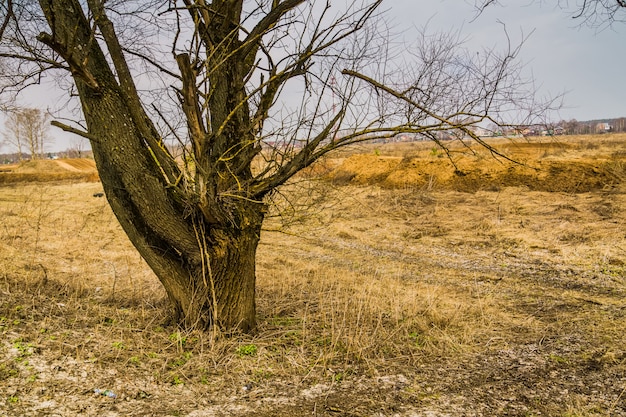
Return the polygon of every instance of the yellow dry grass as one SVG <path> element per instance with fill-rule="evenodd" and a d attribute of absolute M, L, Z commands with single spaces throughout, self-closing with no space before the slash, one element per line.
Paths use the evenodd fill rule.
<path fill-rule="evenodd" d="M 612 167 L 611 183 L 602 183 L 603 171 L 578 178 L 579 187 L 566 191 L 549 191 L 526 184 L 481 186 L 461 190 L 440 178 L 455 178 L 454 168 L 424 143 L 366 147 L 348 152 L 326 166 L 358 174 L 337 184 L 306 180 L 288 190 L 295 201 L 316 201 L 319 206 L 285 228 L 280 217 L 268 219 L 257 257 L 259 328 L 257 334 L 215 338 L 203 333 L 185 332 L 166 323 L 166 299 L 160 284 L 126 239 L 104 199 L 91 197 L 101 190 L 99 183 L 27 184 L 0 187 L 0 415 L 149 415 L 240 416 L 507 415 L 616 416 L 625 415 L 626 329 L 626 186 L 623 181 L 624 136 L 604 136 L 596 138 L 569 138 L 568 145 L 496 143 L 529 165 L 556 162 L 572 166 Z M 480 154 L 471 166 L 504 181 L 509 168 Z M 422 173 L 431 168 L 438 178 L 425 184 L 388 180 Z M 561 185 L 565 177 L 555 170 L 546 173 L 529 170 L 545 184 Z M 112 389 L 119 397 L 114 400 L 93 394 L 93 389 Z M 337 170 L 326 175 L 337 180 Z"/>
<path fill-rule="evenodd" d="M 457 142 L 446 143 L 449 149 L 449 154 L 430 143 L 422 142 L 388 145 L 359 147 L 366 153 L 347 154 L 347 158 L 340 160 L 340 165 L 328 174 L 335 183 L 349 183 L 365 185 L 376 184 L 386 188 L 441 189 L 469 192 L 484 190 L 495 190 L 512 186 L 523 186 L 535 191 L 564 192 L 582 192 L 611 187 L 622 182 L 626 176 L 626 153 L 623 149 L 626 134 L 582 137 L 530 138 L 526 140 L 490 139 L 486 140 L 500 152 L 517 163 L 513 163 L 468 140 L 464 145 Z"/>
<path fill-rule="evenodd" d="M 0 185 L 4 185 L 37 182 L 97 182 L 99 180 L 94 161 L 89 159 L 69 159 L 49 160 L 31 160 L 22 162 L 16 165 L 9 165 L 5 166 L 0 169 Z"/>

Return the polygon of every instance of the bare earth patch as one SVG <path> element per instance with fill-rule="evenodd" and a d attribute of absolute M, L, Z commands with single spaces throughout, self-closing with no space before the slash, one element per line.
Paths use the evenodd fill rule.
<path fill-rule="evenodd" d="M 457 163 L 461 175 L 425 143 L 364 148 L 330 162 L 319 171 L 336 182 L 315 182 L 315 188 L 295 188 L 304 200 L 315 197 L 321 206 L 283 228 L 280 217 L 270 218 L 257 256 L 259 328 L 257 334 L 213 337 L 209 334 L 182 331 L 168 323 L 165 292 L 124 236 L 105 200 L 91 197 L 101 190 L 99 183 L 27 184 L 0 187 L 0 415 L 14 416 L 429 416 L 626 416 L 626 190 L 624 182 L 625 137 L 607 136 L 577 139 L 564 145 L 524 145 L 507 151 L 542 169 L 505 165 L 488 158 L 473 160 L 465 153 Z"/>

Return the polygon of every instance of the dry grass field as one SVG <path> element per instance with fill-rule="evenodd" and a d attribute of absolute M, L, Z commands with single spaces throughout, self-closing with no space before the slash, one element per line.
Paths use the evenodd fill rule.
<path fill-rule="evenodd" d="M 105 200 L 92 195 L 102 190 L 98 182 L 43 182 L 46 174 L 37 172 L 37 183 L 9 180 L 0 183 L 0 416 L 370 416 L 374 417 L 515 416 L 626 416 L 626 134 L 512 142 L 496 139 L 492 144 L 523 165 L 495 159 L 486 151 L 452 148 L 457 170 L 429 143 L 371 145 L 352 149 L 319 164 L 313 171 L 323 176 L 304 175 L 290 188 L 291 206 L 310 206 L 297 216 L 286 209 L 268 220 L 257 255 L 259 328 L 255 334 L 216 338 L 200 332 L 186 332 L 167 324 L 165 293 L 123 234 Z M 108 389 L 115 395 L 97 394 Z"/>
<path fill-rule="evenodd" d="M 94 182 L 99 181 L 94 161 L 86 159 L 60 159 L 56 160 L 45 160 L 25 161 L 19 164 L 13 165 L 0 165 L 0 186 L 30 182 Z"/>

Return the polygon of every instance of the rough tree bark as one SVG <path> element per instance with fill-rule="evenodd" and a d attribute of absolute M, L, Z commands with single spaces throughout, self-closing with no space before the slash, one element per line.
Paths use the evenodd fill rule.
<path fill-rule="evenodd" d="M 105 17 L 101 2 L 88 1 L 115 63 L 116 77 L 98 43 L 94 41 L 93 31 L 78 0 L 41 0 L 41 4 L 52 33 L 42 33 L 38 38 L 57 52 L 69 65 L 77 87 L 100 178 L 112 209 L 131 241 L 164 285 L 174 311 L 174 320 L 188 327 L 207 328 L 215 324 L 223 329 L 249 331 L 255 327 L 255 255 L 265 210 L 263 201 L 243 198 L 239 195 L 220 197 L 218 193 L 250 178 L 249 166 L 231 177 L 197 169 L 196 185 L 201 189 L 196 195 L 204 201 L 188 201 L 189 196 L 173 185 L 180 179 L 181 173 L 141 105 L 135 88 L 115 42 L 112 23 Z M 238 159 L 250 156 L 231 148 L 236 161 L 225 161 L 231 146 L 242 143 L 241 135 L 250 135 L 244 110 L 223 129 L 220 137 L 211 140 L 220 146 L 197 150 L 201 158 L 224 159 L 210 164 L 200 159 L 197 168 L 214 166 L 222 173 L 231 171 Z M 217 130 L 241 100 L 243 86 L 235 83 L 242 79 L 233 63 L 212 82 L 219 86 L 211 103 L 213 130 Z M 182 55 L 179 60 L 183 69 L 192 71 Z M 231 29 L 225 24 L 222 30 L 227 36 Z M 196 146 L 203 146 L 207 141 L 197 139 Z M 219 38 L 220 30 L 211 32 Z"/>

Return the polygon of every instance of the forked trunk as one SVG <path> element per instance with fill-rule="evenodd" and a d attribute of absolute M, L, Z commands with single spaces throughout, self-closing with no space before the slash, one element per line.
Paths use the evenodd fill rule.
<path fill-rule="evenodd" d="M 129 238 L 162 283 L 172 304 L 175 321 L 189 328 L 211 329 L 216 326 L 225 331 L 251 331 L 255 326 L 255 257 L 265 210 L 265 204 L 236 198 L 220 200 L 221 214 L 228 216 L 224 222 L 209 222 L 203 212 L 196 207 L 179 201 L 160 175 L 154 161 L 128 126 L 117 126 L 116 118 L 98 117 L 90 121 L 92 126 L 106 124 L 106 128 L 99 127 L 111 140 L 93 144 L 94 155 L 103 186 L 112 209 Z M 98 114 L 107 115 L 115 114 L 116 110 L 109 109 Z M 115 151 L 120 145 L 125 152 Z M 111 145 L 114 136 L 117 145 Z M 117 159 L 113 165 L 111 158 Z"/>
<path fill-rule="evenodd" d="M 94 147 L 98 169 L 109 203 L 129 238 L 164 286 L 173 310 L 173 320 L 188 328 L 211 329 L 215 326 L 224 331 L 249 331 L 255 328 L 255 257 L 265 210 L 264 204 L 238 200 L 229 201 L 228 209 L 232 211 L 231 222 L 224 224 L 209 223 L 199 210 L 175 204 L 175 199 L 159 201 L 158 194 L 167 192 L 167 187 L 158 184 L 159 178 L 150 178 L 146 173 L 142 181 L 133 180 L 132 175 L 126 183 L 103 156 L 109 154 L 95 151 L 99 146 Z M 150 195 L 152 200 L 143 200 Z"/>
<path fill-rule="evenodd" d="M 104 14 L 102 3 L 94 0 L 87 1 L 106 41 L 117 75 L 113 72 L 98 42 L 94 42 L 92 27 L 82 10 L 82 4 L 77 0 L 40 0 L 40 4 L 52 29 L 51 34 L 43 33 L 38 38 L 64 57 L 72 71 L 82 106 L 96 164 L 107 198 L 124 231 L 162 283 L 172 304 L 176 322 L 187 327 L 209 329 L 215 326 L 227 331 L 249 331 L 255 327 L 255 256 L 265 209 L 264 203 L 232 193 L 217 190 L 207 197 L 207 191 L 199 193 L 195 189 L 206 190 L 208 181 L 218 182 L 227 177 L 215 172 L 197 178 L 194 183 L 186 183 L 178 166 L 165 147 L 158 132 L 144 111 L 123 58 L 122 48 L 115 41 L 112 26 Z M 238 131 L 234 128 L 231 139 L 239 141 Z M 250 175 L 248 169 L 241 175 Z M 237 154 L 245 153 L 237 148 Z"/>
<path fill-rule="evenodd" d="M 167 191 L 167 187 L 157 185 L 158 178 L 150 178 L 146 175 L 142 182 L 130 179 L 130 183 L 120 182 L 120 177 L 103 156 L 109 153 L 95 152 L 98 169 L 109 203 L 129 238 L 162 283 L 170 301 L 175 322 L 188 328 L 211 329 L 215 327 L 227 332 L 238 331 L 247 332 L 255 328 L 255 259 L 265 208 L 263 204 L 238 200 L 230 201 L 229 208 L 232 212 L 231 223 L 221 224 L 209 223 L 198 209 L 189 215 L 189 207 L 175 205 L 174 200 L 164 200 L 160 206 L 155 195 Z M 143 200 L 146 191 L 152 188 L 152 200 Z M 154 184 L 154 188 L 148 186 Z"/>

